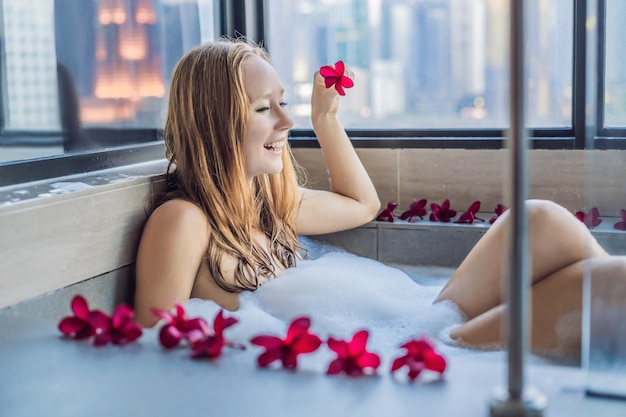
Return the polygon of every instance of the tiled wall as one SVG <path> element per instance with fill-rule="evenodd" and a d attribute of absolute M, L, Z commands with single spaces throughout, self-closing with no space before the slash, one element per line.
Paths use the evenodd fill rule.
<path fill-rule="evenodd" d="M 491 211 L 496 204 L 506 202 L 505 189 L 508 173 L 508 152 L 503 150 L 423 149 L 357 149 L 358 154 L 373 180 L 383 204 L 391 200 L 397 201 L 402 209 L 412 202 L 422 198 L 439 203 L 448 197 L 454 208 L 467 208 L 475 199 L 482 202 L 481 211 Z M 530 184 L 529 198 L 551 199 L 574 212 L 596 206 L 606 215 L 619 216 L 619 208 L 626 208 L 626 157 L 626 151 L 532 150 L 530 154 L 529 163 Z M 327 188 L 329 184 L 325 165 L 320 149 L 294 149 L 293 153 L 300 164 L 307 170 L 312 188 Z"/>
<path fill-rule="evenodd" d="M 166 164 L 158 162 L 150 174 L 135 172 L 134 166 L 129 168 L 129 181 L 90 188 L 86 190 L 0 207 L 0 308 L 127 267 L 133 263 L 140 233 L 146 218 L 146 201 L 153 191 L 163 187 L 162 173 Z M 479 198 L 483 203 L 482 211 L 489 211 L 498 203 L 504 201 L 503 191 L 506 172 L 506 151 L 499 150 L 375 149 L 359 149 L 358 153 L 373 179 L 383 203 L 395 199 L 403 209 L 416 199 L 423 198 L 438 202 L 450 197 L 455 208 L 463 208 Z M 551 199 L 574 211 L 596 205 L 605 215 L 617 216 L 620 208 L 626 207 L 625 188 L 626 167 L 624 151 L 532 151 L 531 166 L 532 177 L 530 197 Z M 465 229 L 461 226 L 434 229 L 417 225 L 372 223 L 356 230 L 321 237 L 361 255 L 392 263 L 456 266 L 484 232 L 485 228 Z M 328 188 L 327 172 L 319 149 L 294 149 L 295 158 L 308 170 L 311 188 Z M 598 236 L 611 253 L 624 253 L 626 246 L 626 233 L 618 236 Z M 594 169 L 591 182 L 586 176 L 587 169 Z"/>

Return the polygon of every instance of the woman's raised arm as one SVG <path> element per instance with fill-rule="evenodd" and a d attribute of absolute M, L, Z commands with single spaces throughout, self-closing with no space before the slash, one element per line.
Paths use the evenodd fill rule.
<path fill-rule="evenodd" d="M 380 207 L 380 202 L 375 187 L 357 155 L 337 115 L 339 95 L 334 88 L 326 88 L 324 80 L 320 73 L 314 74 L 314 85 L 312 99 L 312 123 L 323 153 L 328 169 L 331 187 L 330 191 L 301 189 L 301 202 L 296 221 L 297 234 L 317 234 L 328 233 L 357 227 L 372 220 L 376 215 Z"/>

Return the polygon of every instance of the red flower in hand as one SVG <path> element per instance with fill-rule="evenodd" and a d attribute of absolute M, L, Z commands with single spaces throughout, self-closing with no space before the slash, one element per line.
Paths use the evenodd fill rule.
<path fill-rule="evenodd" d="M 195 359 L 205 357 L 212 359 L 219 357 L 224 346 L 243 348 L 242 346 L 233 344 L 226 339 L 223 334 L 224 330 L 238 322 L 237 318 L 231 317 L 225 318 L 221 308 L 214 319 L 213 328 L 213 335 L 209 332 L 208 327 L 205 332 L 193 331 L 188 335 L 191 341 L 192 357 Z"/>
<path fill-rule="evenodd" d="M 600 217 L 599 209 L 596 207 L 592 207 L 588 213 L 581 211 L 576 212 L 574 215 L 590 229 L 597 227 L 602 221 Z"/>
<path fill-rule="evenodd" d="M 437 221 L 444 222 L 450 222 L 453 217 L 456 216 L 457 212 L 450 208 L 450 203 L 449 199 L 446 199 L 441 206 L 435 203 L 431 203 L 431 209 L 432 211 L 430 215 L 430 221 L 437 222 Z"/>
<path fill-rule="evenodd" d="M 198 332 L 197 338 L 209 333 L 209 326 L 203 318 L 198 318 L 188 319 L 185 311 L 182 305 L 177 302 L 175 306 L 176 310 L 176 315 L 165 310 L 154 308 L 150 309 L 153 314 L 167 323 L 161 328 L 159 335 L 160 342 L 162 346 L 168 349 L 176 347 L 183 338 L 189 340 L 194 333 Z"/>
<path fill-rule="evenodd" d="M 620 209 L 620 215 L 622 220 L 614 224 L 614 229 L 621 230 L 626 230 L 626 210 L 622 209 Z"/>
<path fill-rule="evenodd" d="M 391 371 L 393 373 L 404 366 L 408 366 L 408 378 L 412 381 L 418 377 L 423 370 L 431 370 L 442 374 L 446 368 L 446 361 L 444 357 L 435 351 L 434 346 L 425 338 L 417 338 L 409 341 L 400 346 L 406 350 L 406 354 L 395 359 L 392 364 Z"/>
<path fill-rule="evenodd" d="M 345 96 L 344 88 L 350 88 L 354 86 L 353 80 L 344 74 L 345 70 L 345 66 L 342 60 L 335 62 L 335 67 L 329 66 L 324 66 L 320 68 L 320 74 L 325 78 L 325 85 L 327 89 L 334 85 L 336 90 L 341 96 Z"/>
<path fill-rule="evenodd" d="M 250 342 L 253 344 L 264 347 L 266 350 L 257 358 L 257 362 L 260 367 L 266 367 L 274 361 L 281 360 L 284 368 L 293 369 L 297 368 L 297 355 L 302 354 L 310 353 L 317 350 L 321 344 L 321 339 L 316 335 L 309 332 L 311 322 L 308 317 L 300 317 L 293 320 L 289 326 L 285 339 L 270 335 L 262 335 L 254 337 Z"/>
<path fill-rule="evenodd" d="M 84 339 L 95 335 L 97 331 L 106 325 L 108 321 L 108 317 L 104 312 L 97 310 L 90 311 L 86 299 L 80 295 L 75 295 L 71 302 L 71 308 L 74 315 L 63 318 L 59 323 L 58 328 L 65 335 L 77 339 Z"/>
<path fill-rule="evenodd" d="M 502 204 L 498 203 L 494 210 L 495 214 L 495 216 L 491 217 L 489 221 L 490 224 L 493 224 L 504 212 L 508 208 Z"/>
<path fill-rule="evenodd" d="M 111 342 L 116 345 L 123 345 L 127 343 L 132 342 L 139 338 L 142 334 L 142 330 L 141 326 L 133 321 L 133 311 L 127 304 L 122 304 L 116 308 L 112 316 L 107 318 L 106 325 L 103 326 L 95 336 L 94 343 L 97 346 L 103 346 Z"/>
<path fill-rule="evenodd" d="M 408 210 L 402 213 L 400 217 L 403 220 L 407 220 L 408 222 L 412 222 L 416 221 L 418 216 L 421 220 L 427 214 L 427 210 L 424 208 L 427 203 L 427 199 L 421 199 L 421 200 L 411 203 Z"/>
<path fill-rule="evenodd" d="M 330 363 L 327 372 L 328 375 L 337 374 L 343 372 L 350 376 L 359 376 L 365 374 L 364 369 L 369 368 L 376 370 L 379 366 L 381 362 L 380 358 L 377 354 L 367 351 L 366 345 L 369 334 L 367 330 L 361 330 L 354 334 L 352 340 L 348 342 L 341 340 L 335 339 L 331 337 L 327 342 L 330 349 L 337 353 L 337 358 Z"/>
<path fill-rule="evenodd" d="M 398 203 L 394 201 L 390 201 L 389 203 L 388 201 L 387 207 L 381 211 L 381 213 L 377 216 L 376 220 L 381 221 L 386 221 L 393 222 L 394 220 L 394 216 L 393 211 L 398 205 Z"/>
<path fill-rule="evenodd" d="M 476 214 L 479 210 L 481 205 L 480 201 L 476 201 L 471 204 L 467 211 L 462 214 L 454 223 L 466 223 L 473 224 L 474 220 L 479 220 L 484 222 L 484 220 L 476 216 Z"/>

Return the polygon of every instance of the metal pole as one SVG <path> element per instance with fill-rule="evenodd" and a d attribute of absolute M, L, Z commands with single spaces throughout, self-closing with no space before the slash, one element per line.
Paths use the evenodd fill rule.
<path fill-rule="evenodd" d="M 506 289 L 508 304 L 506 322 L 506 346 L 508 353 L 508 389 L 496 391 L 490 404 L 490 414 L 495 417 L 530 416 L 542 416 L 547 402 L 542 394 L 524 387 L 525 381 L 524 365 L 528 343 L 528 297 L 530 262 L 528 251 L 528 239 L 527 216 L 525 205 L 528 193 L 527 156 L 527 137 L 525 129 L 525 94 L 524 63 L 525 38 L 524 33 L 524 0 L 510 0 L 510 127 L 508 140 L 510 163 L 510 183 L 509 195 L 511 203 L 510 221 L 508 237 L 509 241 L 508 266 Z"/>

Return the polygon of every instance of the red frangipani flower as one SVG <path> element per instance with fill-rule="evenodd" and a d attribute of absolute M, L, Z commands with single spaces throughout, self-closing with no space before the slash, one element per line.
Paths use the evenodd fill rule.
<path fill-rule="evenodd" d="M 403 220 L 407 220 L 408 222 L 412 222 L 416 221 L 418 216 L 421 220 L 427 214 L 427 210 L 424 208 L 427 203 L 427 199 L 421 199 L 421 200 L 411 203 L 408 210 L 402 213 L 400 217 Z"/>
<path fill-rule="evenodd" d="M 167 323 L 161 329 L 159 335 L 160 342 L 162 346 L 168 349 L 176 347 L 182 339 L 190 340 L 191 335 L 197 332 L 197 338 L 209 333 L 209 326 L 203 318 L 198 318 L 188 319 L 183 306 L 178 301 L 175 305 L 176 313 L 174 314 L 162 309 L 152 308 L 150 312 Z"/>
<path fill-rule="evenodd" d="M 393 211 L 398 205 L 398 203 L 394 201 L 389 201 L 386 208 L 382 210 L 380 214 L 377 216 L 376 220 L 380 221 L 384 221 L 393 222 L 394 220 L 394 216 Z"/>
<path fill-rule="evenodd" d="M 224 346 L 234 347 L 243 349 L 243 346 L 230 342 L 224 337 L 223 333 L 225 329 L 237 323 L 237 319 L 233 317 L 224 317 L 223 312 L 221 308 L 214 319 L 212 335 L 208 330 L 205 333 L 195 332 L 190 333 L 190 337 L 192 353 L 192 358 L 196 359 L 205 357 L 211 359 L 219 357 Z"/>
<path fill-rule="evenodd" d="M 620 209 L 620 215 L 622 220 L 614 224 L 614 229 L 626 231 L 626 210 L 622 209 Z"/>
<path fill-rule="evenodd" d="M 437 222 L 450 222 L 453 217 L 457 214 L 456 210 L 450 209 L 450 203 L 449 199 L 445 199 L 441 205 L 441 206 L 435 203 L 431 203 L 431 209 L 432 211 L 430 215 L 430 221 Z"/>
<path fill-rule="evenodd" d="M 356 376 L 365 375 L 364 368 L 370 368 L 375 371 L 379 366 L 381 362 L 380 358 L 377 354 L 367 351 L 366 345 L 369 334 L 367 330 L 362 330 L 355 333 L 351 341 L 348 342 L 330 337 L 327 342 L 329 348 L 337 354 L 337 358 L 330 363 L 327 372 L 328 376 L 344 372 L 350 376 Z"/>
<path fill-rule="evenodd" d="M 71 302 L 71 308 L 74 315 L 65 317 L 59 322 L 58 328 L 66 336 L 76 339 L 85 339 L 95 335 L 97 331 L 106 325 L 108 321 L 108 317 L 104 312 L 97 310 L 89 310 L 88 304 L 84 297 L 80 295 L 75 295 Z"/>
<path fill-rule="evenodd" d="M 399 347 L 406 349 L 406 354 L 395 359 L 392 364 L 391 371 L 392 373 L 405 366 L 408 366 L 408 378 L 412 381 L 418 377 L 423 370 L 431 370 L 443 374 L 446 368 L 446 361 L 444 357 L 435 351 L 434 347 L 427 339 L 423 338 L 414 339 L 407 342 Z"/>
<path fill-rule="evenodd" d="M 341 96 L 345 96 L 344 88 L 350 88 L 354 86 L 353 80 L 344 74 L 345 70 L 344 62 L 340 60 L 335 63 L 335 67 L 329 66 L 324 66 L 320 68 L 320 74 L 325 78 L 325 85 L 327 89 L 334 85 L 336 90 Z"/>
<path fill-rule="evenodd" d="M 321 344 L 321 339 L 316 335 L 308 331 L 312 321 L 307 317 L 300 317 L 293 320 L 289 326 L 285 339 L 270 335 L 260 335 L 251 339 L 251 343 L 265 348 L 266 349 L 257 359 L 258 366 L 262 367 L 266 367 L 273 362 L 278 360 L 282 361 L 282 367 L 289 369 L 295 369 L 297 366 L 297 355 L 302 354 L 310 353 L 317 350 Z"/>
<path fill-rule="evenodd" d="M 602 221 L 600 218 L 600 213 L 598 207 L 592 207 L 587 214 L 583 211 L 579 211 L 575 213 L 575 216 L 582 222 L 590 229 L 597 227 Z"/>
<path fill-rule="evenodd" d="M 495 214 L 495 216 L 494 216 L 489 219 L 489 223 L 492 224 L 502 215 L 507 208 L 502 204 L 498 203 L 500 204 L 497 204 L 494 210 Z"/>
<path fill-rule="evenodd" d="M 466 223 L 473 224 L 474 220 L 485 221 L 475 215 L 479 210 L 481 205 L 480 201 L 474 201 L 470 206 L 466 212 L 462 213 L 460 217 L 453 223 Z"/>
<path fill-rule="evenodd" d="M 127 304 L 122 304 L 116 308 L 112 316 L 107 318 L 106 325 L 100 328 L 94 339 L 95 346 L 104 346 L 111 342 L 116 345 L 123 345 L 136 340 L 142 335 L 142 330 L 141 326 L 133 321 L 134 312 Z"/>

